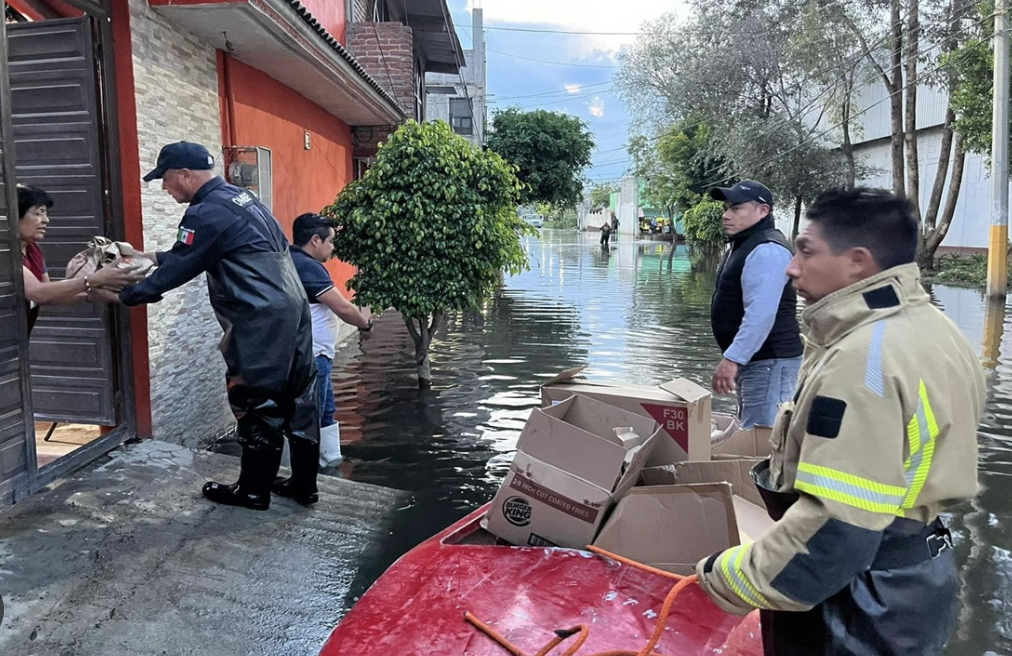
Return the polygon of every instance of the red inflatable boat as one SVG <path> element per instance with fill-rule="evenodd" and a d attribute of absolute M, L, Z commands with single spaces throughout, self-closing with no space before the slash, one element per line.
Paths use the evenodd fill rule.
<path fill-rule="evenodd" d="M 488 506 L 481 508 L 406 554 L 385 572 L 332 633 L 320 656 L 506 656 L 511 653 L 534 656 L 553 643 L 560 645 L 550 653 L 588 656 L 603 653 L 639 655 L 654 635 L 657 644 L 651 653 L 676 656 L 762 656 L 758 616 L 737 617 L 722 612 L 691 580 L 680 583 L 678 592 L 670 594 L 676 582 L 671 578 L 589 552 L 569 549 L 502 546 L 478 525 Z M 657 620 L 667 610 L 667 619 L 659 629 Z"/>

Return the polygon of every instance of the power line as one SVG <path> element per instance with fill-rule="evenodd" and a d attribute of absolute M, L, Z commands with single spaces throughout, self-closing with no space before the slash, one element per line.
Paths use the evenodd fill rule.
<path fill-rule="evenodd" d="M 550 102 L 527 104 L 520 106 L 523 108 L 537 108 L 559 104 L 562 104 L 574 100 L 578 100 L 595 97 L 609 92 L 613 90 L 613 88 L 609 88 L 607 89 L 599 90 L 583 94 L 574 94 L 567 98 Z"/>
<path fill-rule="evenodd" d="M 572 63 L 553 61 L 534 58 L 517 55 L 508 52 L 486 47 L 486 50 L 518 59 L 545 64 L 573 67 L 608 69 L 616 69 L 623 68 L 619 65 L 589 64 Z"/>
<path fill-rule="evenodd" d="M 567 30 L 523 28 L 499 27 L 484 25 L 483 29 L 488 30 L 530 33 L 560 34 L 579 35 L 616 36 L 644 36 L 643 32 L 607 32 L 587 31 Z M 470 25 L 461 25 L 458 27 L 469 28 L 474 28 Z"/>
<path fill-rule="evenodd" d="M 565 89 L 524 95 L 496 97 L 496 100 L 507 100 L 527 98 L 548 97 L 567 95 L 572 96 L 579 95 L 583 89 L 587 89 L 611 84 L 611 80 L 603 82 L 583 85 L 575 85 L 579 88 L 574 92 Z M 594 94 L 602 92 L 600 91 L 593 91 Z"/>

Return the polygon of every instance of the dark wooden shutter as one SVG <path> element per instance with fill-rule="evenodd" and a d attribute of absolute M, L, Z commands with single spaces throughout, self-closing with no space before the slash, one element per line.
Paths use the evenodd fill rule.
<path fill-rule="evenodd" d="M 17 227 L 18 221 L 16 208 L 9 208 L 8 196 L 12 194 L 7 180 L 13 183 L 10 116 L 9 90 L 4 73 L 6 69 L 6 50 L 4 34 L 0 33 L 0 508 L 12 500 L 16 489 L 27 489 L 28 467 L 28 439 L 32 433 L 26 424 L 27 368 L 24 364 L 27 351 L 27 329 L 21 280 L 21 259 Z"/>
<path fill-rule="evenodd" d="M 108 235 L 104 205 L 100 142 L 98 92 L 91 19 L 81 18 L 8 25 L 13 131 L 16 148 L 17 182 L 45 189 L 54 199 L 46 238 L 41 244 L 52 279 L 63 279 L 67 262 L 95 235 Z M 37 418 L 107 425 L 116 425 L 115 366 L 112 346 L 113 322 L 110 310 L 103 305 L 44 306 L 30 339 L 33 408 Z"/>

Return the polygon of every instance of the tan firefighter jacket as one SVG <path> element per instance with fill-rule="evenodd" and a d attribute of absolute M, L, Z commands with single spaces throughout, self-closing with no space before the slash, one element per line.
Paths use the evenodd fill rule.
<path fill-rule="evenodd" d="M 944 508 L 975 495 L 977 488 L 977 429 L 985 400 L 985 383 L 980 360 L 958 328 L 934 306 L 921 286 L 916 264 L 892 268 L 833 294 L 804 310 L 803 319 L 810 330 L 794 400 L 781 406 L 771 437 L 770 486 L 778 492 L 797 493 L 799 497 L 770 531 L 754 543 L 730 549 L 697 565 L 701 586 L 724 610 L 742 615 L 755 608 L 794 611 L 807 611 L 847 586 L 854 577 L 870 568 L 886 529 L 899 517 L 929 523 Z"/>

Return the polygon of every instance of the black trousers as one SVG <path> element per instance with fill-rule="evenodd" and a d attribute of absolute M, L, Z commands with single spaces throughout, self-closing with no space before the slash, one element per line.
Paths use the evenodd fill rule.
<path fill-rule="evenodd" d="M 906 567 L 867 571 L 855 578 L 849 586 L 810 611 L 802 613 L 771 611 L 760 611 L 765 656 L 939 656 L 955 625 L 958 589 L 957 570 L 951 548 L 934 558 Z"/>
<path fill-rule="evenodd" d="M 228 398 L 233 413 L 237 420 L 237 438 L 244 451 L 267 454 L 282 453 L 285 436 L 294 443 L 301 443 L 318 446 L 320 441 L 319 414 L 317 403 L 317 376 L 314 368 L 308 382 L 298 388 L 291 384 L 280 393 L 272 393 L 245 386 L 235 379 L 229 381 Z"/>

